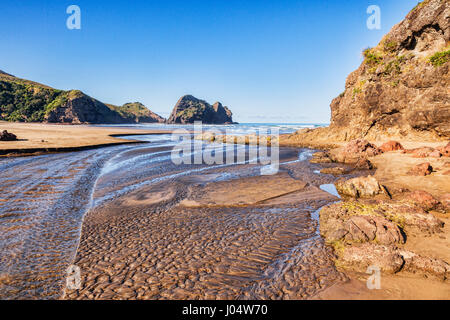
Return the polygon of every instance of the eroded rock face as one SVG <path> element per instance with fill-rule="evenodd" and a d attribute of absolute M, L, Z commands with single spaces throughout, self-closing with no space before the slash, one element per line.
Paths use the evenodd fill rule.
<path fill-rule="evenodd" d="M 378 266 L 383 272 L 394 273 L 404 270 L 410 272 L 436 276 L 442 279 L 448 278 L 450 267 L 445 261 L 419 255 L 413 252 L 402 249 L 401 246 L 407 241 L 406 236 L 418 230 L 429 233 L 440 232 L 443 226 L 442 222 L 416 205 L 391 200 L 386 201 L 363 200 L 365 201 L 349 201 L 332 204 L 325 207 L 320 211 L 320 233 L 335 250 L 337 257 L 336 265 L 363 272 L 370 266 Z"/>
<path fill-rule="evenodd" d="M 341 229 L 344 224 L 350 217 L 357 216 L 366 216 L 370 218 L 380 217 L 384 218 L 400 227 L 407 232 L 413 232 L 420 231 L 429 234 L 440 232 L 444 224 L 443 222 L 427 212 L 419 206 L 409 202 L 396 201 L 390 200 L 382 201 L 362 200 L 356 201 L 346 201 L 325 206 L 320 212 L 321 233 L 326 237 L 330 237 L 334 240 L 338 240 L 344 236 L 338 237 L 334 234 L 335 231 Z"/>
<path fill-rule="evenodd" d="M 316 130 L 325 141 L 349 141 L 353 139 L 383 140 L 393 138 L 407 138 L 437 140 L 449 139 L 450 135 L 450 79 L 449 72 L 450 64 L 448 56 L 439 63 L 432 63 L 432 57 L 437 54 L 443 54 L 449 50 L 448 44 L 450 40 L 450 2 L 441 0 L 425 0 L 410 12 L 403 21 L 393 27 L 376 47 L 364 51 L 364 60 L 358 69 L 348 76 L 343 93 L 331 102 L 331 122 L 329 128 Z M 309 137 L 317 139 L 314 132 L 303 132 L 300 141 L 308 141 Z"/>
<path fill-rule="evenodd" d="M 339 264 L 343 266 L 364 272 L 370 266 L 375 266 L 379 267 L 381 271 L 388 273 L 395 273 L 401 270 L 404 264 L 404 260 L 398 251 L 396 247 L 392 246 L 379 245 L 371 243 L 365 243 L 344 248 L 339 255 Z"/>
<path fill-rule="evenodd" d="M 52 123 L 69 123 L 73 124 L 92 123 L 122 123 L 123 121 L 119 114 L 111 110 L 104 104 L 99 101 L 88 96 L 78 91 L 73 91 L 68 94 L 67 101 L 62 105 L 49 112 L 46 116 L 46 121 Z"/>
<path fill-rule="evenodd" d="M 442 260 L 428 257 L 421 256 L 413 252 L 405 250 L 397 250 L 405 262 L 403 269 L 410 272 L 416 273 L 420 273 L 431 274 L 439 277 L 443 279 L 448 279 L 450 272 L 450 265 L 446 262 Z"/>
<path fill-rule="evenodd" d="M 395 273 L 402 270 L 410 272 L 435 276 L 443 280 L 448 279 L 450 271 L 450 265 L 443 260 L 434 258 L 421 256 L 411 251 L 401 249 L 392 245 L 382 245 L 371 243 L 365 243 L 343 248 L 339 254 L 339 265 L 347 267 L 363 272 L 370 266 L 377 266 L 384 272 L 391 273 Z"/>
<path fill-rule="evenodd" d="M 232 114 L 230 110 L 219 102 L 216 102 L 212 107 L 208 102 L 196 98 L 191 95 L 185 95 L 179 99 L 167 121 L 168 123 L 175 124 L 184 124 L 193 123 L 196 121 L 200 121 L 205 124 L 224 124 L 233 123 L 232 118 Z"/>
<path fill-rule="evenodd" d="M 337 191 L 342 195 L 350 196 L 356 198 L 367 197 L 371 197 L 386 192 L 385 188 L 372 176 L 368 175 L 370 176 L 364 177 L 359 177 L 347 180 L 338 180 L 335 184 Z"/>
<path fill-rule="evenodd" d="M 4 131 L 0 133 L 0 141 L 15 141 L 17 140 L 17 136 L 15 134 L 11 133 L 6 130 L 2 130 Z"/>

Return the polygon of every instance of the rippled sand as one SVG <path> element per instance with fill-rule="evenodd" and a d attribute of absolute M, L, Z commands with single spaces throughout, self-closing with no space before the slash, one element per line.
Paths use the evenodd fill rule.
<path fill-rule="evenodd" d="M 63 294 L 67 267 L 73 263 L 81 268 L 81 290 L 66 290 L 64 299 L 234 299 L 238 298 L 289 299 L 307 298 L 345 277 L 334 269 L 331 254 L 317 234 L 317 222 L 311 217 L 318 208 L 334 200 L 333 196 L 319 189 L 319 185 L 331 182 L 331 177 L 314 174 L 315 167 L 304 160 L 308 150 L 281 149 L 282 166 L 279 174 L 271 178 L 260 176 L 261 166 L 248 164 L 232 165 L 174 165 L 169 158 L 173 143 L 165 136 L 149 137 L 149 143 L 138 146 L 120 146 L 88 151 L 0 161 L 2 194 L 0 201 L 1 254 L 0 259 L 0 298 L 58 298 Z M 186 201 L 196 202 L 195 206 L 186 206 Z"/>

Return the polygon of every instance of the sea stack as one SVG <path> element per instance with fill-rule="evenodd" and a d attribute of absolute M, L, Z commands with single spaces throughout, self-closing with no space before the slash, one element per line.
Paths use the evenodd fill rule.
<path fill-rule="evenodd" d="M 198 99 L 191 95 L 185 95 L 178 100 L 167 122 L 170 124 L 188 124 L 193 123 L 196 121 L 201 121 L 205 124 L 229 124 L 233 123 L 232 116 L 232 112 L 225 106 L 224 106 L 219 102 L 214 103 L 212 106 L 204 100 Z"/>

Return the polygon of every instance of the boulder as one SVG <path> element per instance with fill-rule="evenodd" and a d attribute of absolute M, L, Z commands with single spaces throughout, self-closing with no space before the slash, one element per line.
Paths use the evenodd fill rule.
<path fill-rule="evenodd" d="M 366 177 L 359 177 L 347 180 L 338 180 L 335 184 L 337 191 L 342 195 L 350 196 L 356 198 L 367 197 L 371 197 L 382 193 L 386 193 L 386 189 L 382 186 L 379 183 L 373 176 L 370 175 Z"/>
<path fill-rule="evenodd" d="M 0 141 L 15 141 L 17 140 L 17 136 L 15 134 L 11 133 L 6 130 L 2 130 L 4 131 L 0 133 Z"/>
<path fill-rule="evenodd" d="M 402 150 L 404 150 L 404 148 L 399 142 L 395 141 L 388 141 L 380 146 L 379 148 L 383 153 L 386 152 Z"/>
<path fill-rule="evenodd" d="M 405 262 L 404 266 L 402 270 L 408 271 L 410 272 L 431 275 L 441 278 L 443 280 L 448 279 L 450 272 L 450 265 L 446 262 L 442 260 L 429 257 L 421 256 L 413 252 L 405 250 L 397 250 L 402 257 Z"/>
<path fill-rule="evenodd" d="M 370 214 L 361 207 L 360 210 L 353 210 L 352 206 L 357 207 L 359 204 L 345 203 L 337 203 L 324 207 L 320 212 L 320 231 L 322 236 L 329 242 L 344 240 L 346 243 L 351 242 L 356 242 L 360 243 L 367 242 L 376 242 L 382 244 L 404 243 L 405 239 L 398 225 L 386 218 L 381 214 L 374 211 Z"/>
<path fill-rule="evenodd" d="M 366 140 L 360 139 L 356 139 L 351 141 L 343 147 L 336 149 L 332 150 L 331 155 L 332 159 L 337 162 L 348 163 L 353 164 L 357 163 L 361 159 L 365 159 L 369 157 L 375 156 L 382 153 L 377 147 Z"/>
<path fill-rule="evenodd" d="M 354 216 L 364 216 L 373 219 L 376 217 L 382 217 L 394 223 L 407 232 L 414 232 L 418 230 L 425 233 L 430 234 L 441 232 L 444 223 L 433 215 L 428 213 L 416 204 L 409 202 L 386 200 L 379 201 L 375 200 L 359 200 L 355 201 L 346 201 L 332 204 L 324 207 L 320 212 L 320 227 L 321 233 L 326 239 L 335 240 L 341 239 L 345 236 L 339 229 L 346 229 L 343 224 Z M 342 235 L 338 238 L 336 231 Z"/>
<path fill-rule="evenodd" d="M 429 193 L 425 191 L 421 190 L 417 190 L 409 193 L 405 195 L 405 200 L 409 201 L 417 205 L 426 211 L 433 210 L 437 210 L 442 209 L 442 204 Z"/>
<path fill-rule="evenodd" d="M 410 169 L 407 174 L 409 175 L 420 176 L 426 176 L 431 174 L 433 170 L 432 165 L 431 167 L 430 163 L 426 162 L 427 163 L 422 163 L 415 166 Z"/>
<path fill-rule="evenodd" d="M 422 256 L 410 251 L 401 249 L 393 245 L 382 245 L 371 243 L 364 243 L 359 245 L 354 245 L 337 250 L 339 258 L 339 265 L 356 270 L 361 272 L 365 272 L 369 266 L 374 266 L 379 267 L 381 271 L 388 273 L 396 273 L 400 271 L 404 271 L 437 277 L 443 280 L 448 279 L 450 271 L 450 265 L 446 262 L 440 259 L 436 259 L 431 257 Z"/>
<path fill-rule="evenodd" d="M 407 203 L 400 201 L 380 201 L 375 207 L 377 212 L 381 214 L 391 221 L 395 222 L 408 232 L 413 232 L 417 230 L 430 234 L 441 232 L 444 225 L 444 223 L 433 215 L 427 212 L 419 206 L 413 203 Z"/>
<path fill-rule="evenodd" d="M 356 169 L 371 170 L 375 167 L 373 165 L 369 160 L 362 158 L 360 158 L 354 165 Z"/>
<path fill-rule="evenodd" d="M 395 246 L 388 246 L 369 243 L 364 243 L 360 245 L 354 245 L 344 248 L 341 253 L 338 253 L 339 259 L 339 265 L 359 271 L 365 272 L 369 266 L 374 266 L 379 267 L 381 271 L 388 273 L 395 273 L 401 270 L 405 262 Z"/>

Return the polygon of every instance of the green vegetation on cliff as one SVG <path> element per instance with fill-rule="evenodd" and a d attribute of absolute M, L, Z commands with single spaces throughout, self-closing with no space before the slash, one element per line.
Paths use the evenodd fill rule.
<path fill-rule="evenodd" d="M 65 100 L 63 91 L 42 87 L 34 86 L 33 85 L 19 82 L 0 80 L 0 119 L 8 121 L 35 122 L 39 122 L 44 120 L 45 115 L 48 111 L 57 107 L 64 103 Z"/>
<path fill-rule="evenodd" d="M 435 53 L 433 56 L 431 56 L 429 60 L 430 62 L 433 66 L 437 67 L 441 66 L 450 60 L 450 50 L 445 50 L 447 51 L 443 51 Z"/>
<path fill-rule="evenodd" d="M 118 106 L 107 104 L 110 109 L 117 112 L 122 117 L 128 121 L 133 122 L 163 122 L 164 119 L 151 111 L 140 102 L 135 102 L 131 103 L 127 103 L 122 106 Z"/>
<path fill-rule="evenodd" d="M 78 123 L 124 123 L 147 122 L 160 122 L 165 120 L 153 113 L 143 105 L 139 103 L 130 103 L 120 107 L 110 105 L 106 105 L 86 95 L 82 92 L 78 90 L 65 91 L 52 88 L 42 84 L 23 79 L 18 78 L 6 73 L 0 71 L 0 120 L 20 122 L 42 122 L 46 121 L 53 122 Z"/>

